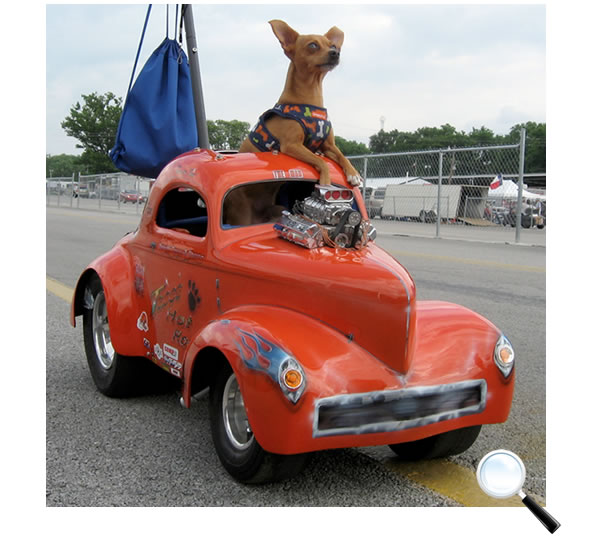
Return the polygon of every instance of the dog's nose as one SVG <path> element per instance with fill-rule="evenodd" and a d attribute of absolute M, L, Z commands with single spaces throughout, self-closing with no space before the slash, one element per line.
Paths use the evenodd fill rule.
<path fill-rule="evenodd" d="M 334 47 L 332 47 L 329 51 L 329 60 L 332 62 L 338 62 L 340 57 L 340 52 Z"/>

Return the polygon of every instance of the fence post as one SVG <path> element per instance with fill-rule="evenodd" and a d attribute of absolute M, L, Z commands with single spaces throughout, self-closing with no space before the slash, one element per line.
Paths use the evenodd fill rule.
<path fill-rule="evenodd" d="M 525 127 L 521 127 L 520 132 L 520 147 L 519 170 L 519 178 L 518 189 L 517 204 L 516 225 L 515 242 L 520 243 L 520 233 L 522 217 L 522 200 L 523 196 L 524 174 L 525 146 L 526 131 Z"/>
<path fill-rule="evenodd" d="M 367 175 L 368 159 L 365 155 L 364 161 L 363 178 L 363 183 L 362 192 L 363 200 L 365 199 L 366 189 Z M 371 196 L 369 199 L 369 203 L 365 205 L 369 219 L 371 218 L 370 213 L 370 206 L 374 192 L 372 189 Z"/>
<path fill-rule="evenodd" d="M 435 237 L 440 239 L 440 231 L 441 209 L 441 188 L 442 184 L 443 162 L 443 153 L 441 150 L 439 153 L 438 185 L 437 195 L 436 224 L 436 233 Z"/>

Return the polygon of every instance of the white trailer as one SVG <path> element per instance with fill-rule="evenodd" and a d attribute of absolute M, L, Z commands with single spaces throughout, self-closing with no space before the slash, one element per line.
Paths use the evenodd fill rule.
<path fill-rule="evenodd" d="M 385 219 L 398 219 L 419 220 L 425 222 L 433 222 L 437 219 L 438 185 L 427 183 L 392 184 L 387 186 L 381 216 Z M 454 185 L 441 185 L 440 198 L 440 216 L 442 220 L 475 220 L 482 219 L 487 197 L 487 188 L 468 185 L 452 184 Z"/>

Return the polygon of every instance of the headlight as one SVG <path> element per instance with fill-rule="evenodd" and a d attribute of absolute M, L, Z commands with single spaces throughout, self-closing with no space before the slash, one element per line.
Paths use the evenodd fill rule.
<path fill-rule="evenodd" d="M 279 384 L 282 391 L 289 400 L 295 404 L 301 397 L 306 387 L 306 380 L 303 369 L 295 359 L 291 358 L 286 358 L 281 364 L 279 374 Z"/>
<path fill-rule="evenodd" d="M 306 388 L 306 378 L 304 370 L 298 361 L 282 348 L 257 333 L 247 332 L 237 327 L 236 331 L 239 338 L 236 343 L 241 359 L 248 369 L 266 373 L 279 387 L 288 400 L 294 404 L 298 402 Z"/>
<path fill-rule="evenodd" d="M 514 366 L 515 358 L 515 352 L 510 342 L 506 336 L 501 335 L 496 344 L 494 352 L 494 360 L 497 366 L 504 376 L 508 378 Z"/>

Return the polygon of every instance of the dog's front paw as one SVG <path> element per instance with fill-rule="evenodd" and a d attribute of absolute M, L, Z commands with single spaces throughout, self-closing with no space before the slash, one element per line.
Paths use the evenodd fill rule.
<path fill-rule="evenodd" d="M 363 181 L 362 178 L 359 173 L 355 172 L 357 173 L 347 174 L 347 179 L 350 184 L 351 185 L 356 187 L 362 185 Z"/>

